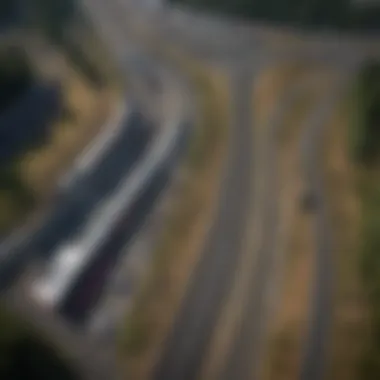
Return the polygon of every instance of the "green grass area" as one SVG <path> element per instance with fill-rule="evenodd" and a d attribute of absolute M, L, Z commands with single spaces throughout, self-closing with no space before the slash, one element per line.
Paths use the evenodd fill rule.
<path fill-rule="evenodd" d="M 351 152 L 358 168 L 358 191 L 361 203 L 362 220 L 361 225 L 361 242 L 360 263 L 364 282 L 370 302 L 371 312 L 371 341 L 368 351 L 364 353 L 363 362 L 363 379 L 367 380 L 378 379 L 380 372 L 380 179 L 379 175 L 380 137 L 380 62 L 371 62 L 362 70 L 355 87 L 353 105 L 354 114 L 350 128 L 350 140 Z"/>

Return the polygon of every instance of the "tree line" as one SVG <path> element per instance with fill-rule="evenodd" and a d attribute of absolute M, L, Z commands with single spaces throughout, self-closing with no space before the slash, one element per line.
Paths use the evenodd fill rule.
<path fill-rule="evenodd" d="M 380 5 L 368 7 L 355 7 L 352 0 L 169 0 L 174 4 L 182 4 L 192 6 L 199 9 L 205 9 L 222 13 L 231 14 L 246 18 L 305 27 L 333 27 L 358 29 L 376 28 L 380 28 Z"/>

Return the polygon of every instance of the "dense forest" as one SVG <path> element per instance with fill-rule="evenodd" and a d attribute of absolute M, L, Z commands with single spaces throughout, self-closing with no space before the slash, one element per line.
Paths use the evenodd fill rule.
<path fill-rule="evenodd" d="M 171 3 L 191 6 L 198 9 L 203 9 L 222 13 L 231 14 L 246 18 L 305 27 L 329 27 L 371 29 L 380 28 L 380 4 L 366 8 L 352 5 L 354 2 L 351 0 L 170 0 Z"/>

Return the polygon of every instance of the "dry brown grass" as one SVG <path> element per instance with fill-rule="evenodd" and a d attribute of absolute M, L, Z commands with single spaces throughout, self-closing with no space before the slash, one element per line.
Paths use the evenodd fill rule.
<path fill-rule="evenodd" d="M 264 379 L 272 380 L 283 379 L 296 379 L 299 365 L 301 346 L 307 320 L 308 302 L 313 253 L 312 222 L 311 217 L 303 213 L 299 206 L 299 199 L 302 189 L 302 179 L 300 175 L 298 156 L 297 135 L 292 140 L 280 149 L 279 165 L 280 175 L 280 211 L 279 215 L 281 231 L 278 237 L 277 252 L 277 263 L 275 267 L 273 296 L 274 314 L 270 317 L 268 329 L 267 353 L 262 375 Z M 290 111 L 289 120 L 293 122 L 297 119 Z"/>
<path fill-rule="evenodd" d="M 290 61 L 279 64 L 274 64 L 266 68 L 260 75 L 256 82 L 253 94 L 253 104 L 255 111 L 255 117 L 254 126 L 258 125 L 265 124 L 270 117 L 277 103 L 280 99 L 282 95 L 295 81 L 299 81 L 303 76 L 309 72 L 312 69 L 304 63 L 295 61 Z"/>
<path fill-rule="evenodd" d="M 312 228 L 312 222 L 310 217 L 302 214 L 298 209 L 293 217 L 293 221 L 290 238 L 285 252 L 292 257 L 286 257 L 287 261 L 283 278 L 278 296 L 279 302 L 276 315 L 271 324 L 266 361 L 263 374 L 263 378 L 267 380 L 287 380 L 296 379 L 298 375 L 302 349 L 302 345 L 307 326 L 308 314 L 308 306 L 310 287 L 310 281 L 312 274 L 313 243 Z"/>
<path fill-rule="evenodd" d="M 329 194 L 329 208 L 331 212 L 334 241 L 334 258 L 335 279 L 333 321 L 330 349 L 330 364 L 326 378 L 333 379 L 355 380 L 361 378 L 360 366 L 363 353 L 368 349 L 369 321 L 369 308 L 360 275 L 360 251 L 359 247 L 361 215 L 360 210 L 360 201 L 355 186 L 355 168 L 350 160 L 346 135 L 350 114 L 345 105 L 338 108 L 331 121 L 325 155 L 326 163 L 326 178 Z"/>
<path fill-rule="evenodd" d="M 39 200 L 45 199 L 51 192 L 55 185 L 57 180 L 64 170 L 68 169 L 76 156 L 100 130 L 111 111 L 116 98 L 115 94 L 107 90 L 98 91 L 90 87 L 81 76 L 68 66 L 62 79 L 64 102 L 72 115 L 72 117 L 59 119 L 52 128 L 53 133 L 47 144 L 29 152 L 22 158 L 21 165 L 22 175 Z"/>
<path fill-rule="evenodd" d="M 118 91 L 110 86 L 101 90 L 95 89 L 80 75 L 73 68 L 62 52 L 50 46 L 40 37 L 32 33 L 26 36 L 25 32 L 21 32 L 12 39 L 12 36 L 8 36 L 0 43 L 7 43 L 24 49 L 29 57 L 32 70 L 38 80 L 48 82 L 52 80 L 61 82 L 64 108 L 67 113 L 63 112 L 49 127 L 52 135 L 43 144 L 28 151 L 18 158 L 16 162 L 11 162 L 8 167 L 3 169 L 12 172 L 13 178 L 18 184 L 18 191 L 3 191 L 1 195 L 2 213 L 0 220 L 0 233 L 6 234 L 21 223 L 24 223 L 26 218 L 37 216 L 35 212 L 43 209 L 51 194 L 59 177 L 70 167 L 74 159 L 97 133 L 111 110 L 114 103 L 119 97 Z"/>
<path fill-rule="evenodd" d="M 228 92 L 226 78 L 214 70 L 206 70 L 197 64 L 181 60 L 181 66 L 196 86 L 197 98 L 201 116 L 195 128 L 195 135 L 190 148 L 188 157 L 182 169 L 185 173 L 182 179 L 179 193 L 175 195 L 165 230 L 158 243 L 151 267 L 141 291 L 137 296 L 134 307 L 128 318 L 122 340 L 121 359 L 125 365 L 127 377 L 141 380 L 148 379 L 160 352 L 174 317 L 192 270 L 199 257 L 201 247 L 208 229 L 216 202 L 217 184 L 218 186 L 228 113 Z"/>

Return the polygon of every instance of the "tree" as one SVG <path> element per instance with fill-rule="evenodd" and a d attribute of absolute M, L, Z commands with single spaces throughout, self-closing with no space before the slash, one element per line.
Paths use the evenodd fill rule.
<path fill-rule="evenodd" d="M 22 6 L 24 10 L 24 16 L 27 24 L 41 28 L 50 39 L 57 43 L 63 42 L 62 41 L 65 29 L 75 14 L 76 8 L 76 4 L 74 0 L 19 0 L 22 2 Z"/>
<path fill-rule="evenodd" d="M 294 25 L 312 27 L 328 26 L 331 27 L 358 27 L 363 28 L 380 26 L 380 6 L 360 10 L 352 7 L 350 0 L 219 0 L 170 0 L 174 3 L 180 3 L 209 10 L 235 14 L 241 17 L 284 23 Z"/>
<path fill-rule="evenodd" d="M 32 72 L 28 62 L 27 56 L 23 50 L 14 46 L 4 46 L 0 51 L 0 110 L 7 107 L 29 87 L 32 81 Z"/>

